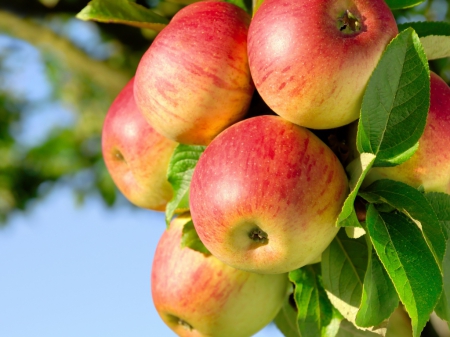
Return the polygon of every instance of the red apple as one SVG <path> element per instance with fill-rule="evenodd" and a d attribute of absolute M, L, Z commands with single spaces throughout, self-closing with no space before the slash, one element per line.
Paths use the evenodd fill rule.
<path fill-rule="evenodd" d="M 293 270 L 316 261 L 337 233 L 336 220 L 348 192 L 348 183 L 344 169 L 332 151 L 309 130 L 291 123 L 277 116 L 259 116 L 239 122 L 221 133 L 206 149 L 199 160 L 193 174 L 190 190 L 190 207 L 194 224 L 200 238 L 205 245 L 218 259 L 231 266 L 244 270 L 263 273 L 281 273 Z"/>
<path fill-rule="evenodd" d="M 219 133 L 233 123 L 243 118 L 248 108 L 254 91 L 254 87 L 250 74 L 247 55 L 247 35 L 250 18 L 246 12 L 233 4 L 217 1 L 202 1 L 188 6 L 178 12 L 156 38 L 141 60 L 136 73 L 135 96 L 138 106 L 151 125 L 164 136 L 184 144 L 206 145 Z"/>
<path fill-rule="evenodd" d="M 187 337 L 249 337 L 272 321 L 281 307 L 288 293 L 288 279 L 286 274 L 272 275 L 264 275 L 246 272 L 227 266 L 211 255 L 206 256 L 189 248 L 181 248 L 180 244 L 183 225 L 191 219 L 185 216 L 174 219 L 168 230 L 162 235 L 156 250 L 152 267 L 151 280 L 152 295 L 155 307 L 163 320 L 178 336 Z"/>
<path fill-rule="evenodd" d="M 414 187 L 422 186 L 426 192 L 442 192 L 450 194 L 450 88 L 444 80 L 434 73 L 431 73 L 430 84 L 431 88 L 430 107 L 424 132 L 422 136 L 419 140 L 419 145 L 418 149 L 412 157 L 407 161 L 397 166 L 392 167 L 374 168 L 370 171 L 365 183 L 369 183 L 375 180 L 385 178 L 401 181 Z"/>
<path fill-rule="evenodd" d="M 345 125 L 359 118 L 360 108 L 365 87 L 385 48 L 398 31 L 393 14 L 383 0 L 265 0 L 254 16 L 249 29 L 248 38 L 249 64 L 256 88 L 271 109 L 284 118 L 296 124 L 315 129 L 329 129 Z"/>
<path fill-rule="evenodd" d="M 172 189 L 166 177 L 166 173 L 171 155 L 177 143 L 162 136 L 149 125 L 138 109 L 135 102 L 133 92 L 134 78 L 124 88 L 113 102 L 105 118 L 102 134 L 102 153 L 108 170 L 115 184 L 128 200 L 137 206 L 154 210 L 163 211 L 165 206 L 172 196 Z"/>

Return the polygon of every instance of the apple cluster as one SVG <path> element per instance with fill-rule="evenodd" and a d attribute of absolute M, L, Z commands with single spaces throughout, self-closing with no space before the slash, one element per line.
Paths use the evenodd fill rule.
<path fill-rule="evenodd" d="M 371 75 L 389 42 L 398 34 L 396 22 L 384 0 L 265 0 L 252 17 L 235 5 L 220 1 L 201 1 L 182 8 L 159 34 L 141 59 L 135 75 L 112 104 L 105 119 L 102 138 L 102 149 L 106 165 L 117 187 L 135 206 L 163 212 L 175 193 L 166 176 L 171 157 L 178 144 L 206 146 L 193 172 L 189 193 L 189 210 L 173 219 L 158 245 L 153 263 L 151 281 L 154 304 L 165 323 L 180 336 L 251 336 L 275 318 L 290 290 L 288 272 L 319 261 L 322 253 L 337 234 L 336 221 L 349 191 L 348 179 L 342 163 L 330 147 L 317 136 L 315 131 L 348 128 L 348 134 L 359 116 L 363 94 Z M 368 181 L 384 178 L 399 180 L 415 187 L 422 186 L 427 190 L 450 193 L 450 153 L 440 151 L 450 146 L 450 87 L 435 74 L 431 74 L 431 103 L 427 125 L 418 150 L 410 160 L 395 167 L 373 169 L 367 177 Z M 181 247 L 183 227 L 191 221 L 206 250 L 202 252 Z M 258 94 L 270 109 L 262 109 L 252 101 Z"/>

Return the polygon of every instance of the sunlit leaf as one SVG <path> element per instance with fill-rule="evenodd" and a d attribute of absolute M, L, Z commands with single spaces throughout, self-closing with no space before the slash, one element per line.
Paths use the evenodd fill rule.
<path fill-rule="evenodd" d="M 368 261 L 368 251 L 365 238 L 363 237 L 356 239 L 349 239 L 342 228 L 339 233 L 323 253 L 321 264 L 323 284 L 329 295 L 330 299 L 333 304 L 347 320 L 354 322 L 357 310 L 361 302 L 363 283 Z"/>
<path fill-rule="evenodd" d="M 350 177 L 349 181 L 350 189 L 350 193 L 344 203 L 342 210 L 338 217 L 337 222 L 337 226 L 342 227 L 351 226 L 356 227 L 360 227 L 358 220 L 356 216 L 354 205 L 356 197 L 358 193 L 360 187 L 366 175 L 369 171 L 373 164 L 376 158 L 376 156 L 370 153 L 362 153 L 360 156 L 349 164 L 346 169 Z"/>
<path fill-rule="evenodd" d="M 201 241 L 196 231 L 193 223 L 191 219 L 190 221 L 185 224 L 183 228 L 182 233 L 181 245 L 183 248 L 186 247 L 202 253 L 206 255 L 210 255 L 211 254 Z"/>
<path fill-rule="evenodd" d="M 404 213 L 417 223 L 420 227 L 427 242 L 440 267 L 445 252 L 446 242 L 446 237 L 436 214 L 424 195 L 414 188 L 404 183 L 387 179 L 382 179 L 375 182 L 360 192 L 360 196 L 373 203 L 379 203 L 384 202 L 392 206 L 396 209 Z"/>
<path fill-rule="evenodd" d="M 369 205 L 366 222 L 368 233 L 376 251 L 394 285 L 399 296 L 411 318 L 414 337 L 419 337 L 440 296 L 442 289 L 442 277 L 438 266 L 418 226 L 403 213 L 379 213 L 373 205 Z"/>
<path fill-rule="evenodd" d="M 357 146 L 360 153 L 371 153 L 377 155 L 373 166 L 395 166 L 409 159 L 417 149 L 418 141 L 424 130 L 430 102 L 430 86 L 428 62 L 425 55 L 417 34 L 410 28 L 400 33 L 388 46 L 371 77 L 364 95 L 358 127 L 357 140 Z"/>
<path fill-rule="evenodd" d="M 426 0 L 386 0 L 386 2 L 388 5 L 392 10 L 401 9 L 412 7 L 416 6 L 425 1 Z"/>
<path fill-rule="evenodd" d="M 172 185 L 174 192 L 174 196 L 169 202 L 166 207 L 166 223 L 168 224 L 177 210 L 186 211 L 189 207 L 189 189 L 192 176 L 195 167 L 201 154 L 202 154 L 206 147 L 204 146 L 195 146 L 179 144 L 175 149 L 170 161 L 167 175 L 169 183 Z"/>
<path fill-rule="evenodd" d="M 169 22 L 168 19 L 157 14 L 153 11 L 138 4 L 133 1 L 125 0 L 116 0 L 112 1 L 104 0 L 93 0 L 83 9 L 76 15 L 77 18 L 86 21 L 91 20 L 108 23 L 115 23 L 124 24 L 136 27 L 150 29 L 158 31 L 162 30 Z"/>
<path fill-rule="evenodd" d="M 409 22 L 398 26 L 400 31 L 407 29 L 409 27 L 413 28 L 419 36 L 421 42 L 428 60 L 432 60 L 441 58 L 450 57 L 450 23 L 446 22 L 427 22 Z"/>
<path fill-rule="evenodd" d="M 359 310 L 356 317 L 356 324 L 361 327 L 366 327 L 377 326 L 390 317 L 394 310 L 398 307 L 399 301 L 396 291 L 388 275 L 371 244 L 369 244 L 369 260 L 367 270 L 364 279 L 363 289 L 361 303 Z"/>
<path fill-rule="evenodd" d="M 297 318 L 299 331 L 301 336 L 321 336 L 328 325 L 330 324 L 333 317 L 333 309 L 320 280 L 320 269 L 315 266 L 305 266 L 305 267 L 289 272 L 289 278 L 295 284 L 294 297 L 298 312 Z"/>

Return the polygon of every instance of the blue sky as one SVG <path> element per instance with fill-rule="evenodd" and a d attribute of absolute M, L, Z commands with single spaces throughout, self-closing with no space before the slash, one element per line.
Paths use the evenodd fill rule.
<path fill-rule="evenodd" d="M 124 206 L 113 210 L 105 207 L 101 201 L 94 197 L 88 199 L 83 207 L 76 207 L 71 190 L 58 187 L 48 198 L 37 204 L 30 213 L 17 215 L 12 218 L 8 227 L 0 232 L 0 336 L 15 337 L 135 336 L 150 336 L 165 337 L 175 336 L 160 319 L 155 310 L 151 299 L 149 278 L 154 251 L 165 226 L 163 214 Z M 258 333 L 258 337 L 277 337 L 281 335 L 273 325 Z"/>
<path fill-rule="evenodd" d="M 175 336 L 162 322 L 153 306 L 150 291 L 150 275 L 152 259 L 158 240 L 165 228 L 163 214 L 124 206 L 114 209 L 107 209 L 97 197 L 89 197 L 81 208 L 76 206 L 72 192 L 61 185 L 42 201 L 36 203 L 28 213 L 14 215 L 5 229 L 0 230 L 0 336 L 11 337 L 148 336 L 164 337 Z M 12 56 L 6 58 L 4 65 L 11 71 L 0 79 L 0 88 L 5 83 L 11 92 L 37 102 L 30 106 L 24 128 L 16 135 L 21 143 L 28 144 L 38 143 L 53 124 L 70 125 L 74 118 L 71 111 L 57 102 L 44 103 L 51 94 L 37 50 L 24 42 L 14 41 L 0 34 L 0 54 L 9 48 Z M 276 327 L 270 326 L 259 333 L 258 337 L 281 337 Z M 91 34 L 88 29 L 84 34 L 78 23 L 74 23 L 79 38 Z M 41 127 L 44 118 L 46 128 Z"/>

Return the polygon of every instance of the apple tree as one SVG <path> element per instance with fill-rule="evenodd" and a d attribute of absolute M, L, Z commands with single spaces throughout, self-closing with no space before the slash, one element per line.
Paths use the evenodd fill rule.
<path fill-rule="evenodd" d="M 274 322 L 285 336 L 332 336 L 421 335 L 432 315 L 449 322 L 448 274 L 450 266 L 447 249 L 450 206 L 450 87 L 434 72 L 450 54 L 450 24 L 431 20 L 399 22 L 406 8 L 419 5 L 420 1 L 398 0 L 365 2 L 265 0 L 253 2 L 231 1 L 234 15 L 243 10 L 251 16 L 248 35 L 248 57 L 250 73 L 256 89 L 249 107 L 246 98 L 227 96 L 217 88 L 230 88 L 246 71 L 231 75 L 222 70 L 230 64 L 237 68 L 239 42 L 228 51 L 229 62 L 214 64 L 205 57 L 210 47 L 217 63 L 229 43 L 229 31 L 236 38 L 241 22 L 221 18 L 230 7 L 211 2 L 198 5 L 190 4 L 169 21 L 152 10 L 128 1 L 93 0 L 78 15 L 79 19 L 128 24 L 160 32 L 137 68 L 134 97 L 139 109 L 157 132 L 179 143 L 168 165 L 167 178 L 173 189 L 173 197 L 166 206 L 167 225 L 189 209 L 193 218 L 183 226 L 179 244 L 206 257 L 212 255 L 225 263 L 245 271 L 273 275 L 287 272 L 291 290 L 287 291 Z M 291 151 L 290 129 L 299 127 L 308 133 L 306 144 L 319 140 L 333 150 L 346 172 L 345 176 L 320 172 L 332 164 L 324 161 L 324 151 Z M 222 332 L 205 329 L 186 313 L 165 315 L 166 305 L 155 302 L 162 318 L 182 337 L 196 331 L 201 334 L 222 336 Z M 248 112 L 240 123 L 226 114 L 236 101 Z M 325 215 L 314 220 L 306 211 L 319 214 L 338 206 L 330 222 Z M 336 197 L 334 183 L 346 183 L 346 198 Z M 217 127 L 221 117 L 212 103 L 223 106 L 225 124 Z M 334 198 L 332 206 L 327 204 L 326 188 L 319 187 L 324 181 Z M 322 233 L 318 223 L 333 229 L 330 239 Z M 206 131 L 214 132 L 206 140 L 196 137 Z M 221 21 L 233 22 L 227 30 L 221 30 Z M 305 182 L 299 178 L 304 167 L 308 168 Z M 311 255 L 299 259 L 301 248 Z M 302 194 L 291 197 L 289 193 L 303 189 Z M 316 176 L 320 178 L 310 186 L 306 183 Z M 311 158 L 320 163 L 317 167 L 308 163 Z M 210 320 L 219 324 L 222 318 L 215 317 Z M 313 194 L 315 188 L 322 189 L 320 195 Z M 213 44 L 218 41 L 223 44 L 219 49 Z M 408 324 L 398 324 L 406 316 Z M 213 35 L 203 33 L 210 27 Z M 318 257 L 312 246 L 320 250 Z M 160 294 L 153 288 L 155 298 Z"/>
<path fill-rule="evenodd" d="M 82 74 L 80 83 L 92 74 L 92 81 L 104 89 L 111 99 L 117 97 L 108 112 L 142 111 L 148 121 L 156 106 L 164 106 L 157 114 L 162 115 L 168 108 L 159 97 L 182 94 L 168 100 L 199 120 L 214 108 L 236 111 L 203 142 L 187 137 L 172 139 L 169 147 L 159 146 L 165 157 L 143 155 L 156 147 L 147 122 L 128 117 L 116 123 L 114 130 L 133 125 L 131 133 L 115 131 L 110 139 L 108 123 L 103 124 L 103 156 L 115 183 L 130 201 L 142 207 L 165 211 L 168 228 L 155 260 L 151 286 L 161 318 L 179 335 L 249 336 L 272 320 L 285 336 L 425 336 L 431 328 L 430 319 L 450 322 L 449 254 L 450 192 L 450 89 L 444 80 L 449 82 L 450 30 L 446 1 L 392 0 L 371 2 L 385 8 L 380 17 L 362 11 L 371 1 L 355 1 L 362 6 L 335 13 L 325 5 L 347 4 L 354 1 L 332 1 L 230 0 L 234 13 L 241 13 L 230 29 L 244 22 L 255 35 L 249 39 L 249 74 L 232 64 L 237 73 L 223 71 L 229 65 L 204 62 L 202 49 L 189 53 L 190 46 L 202 47 L 206 42 L 186 34 L 201 21 L 203 31 L 216 24 L 208 15 L 192 14 L 174 36 L 167 33 L 180 19 L 175 15 L 197 1 L 187 0 L 147 2 L 147 7 L 130 0 L 93 0 L 76 15 L 78 19 L 136 27 L 154 40 L 152 49 L 161 43 L 173 53 L 160 56 L 159 62 L 137 67 L 139 98 L 129 89 L 116 96 L 135 72 L 123 73 L 96 63 L 92 73 L 87 60 L 71 49 L 68 59 Z M 0 187 L 5 212 L 26 207 L 27 201 L 36 197 L 42 183 L 56 181 L 79 170 L 94 168 L 96 184 L 110 204 L 114 202 L 99 151 L 86 153 L 86 139 L 100 134 L 100 125 L 94 130 L 80 126 L 75 134 L 67 130 L 54 133 L 45 143 L 0 169 Z M 305 219 L 303 226 L 324 221 L 333 235 L 325 240 L 323 233 L 308 227 L 306 243 L 282 226 L 304 217 L 305 203 L 313 208 L 327 200 L 322 194 L 345 183 L 345 196 L 334 199 L 332 219 Z M 277 126 L 244 129 L 253 122 L 274 119 L 303 135 L 303 144 L 318 141 L 328 149 L 315 153 L 285 151 L 292 143 L 274 148 L 285 139 L 286 128 L 272 135 Z M 155 165 L 165 162 L 157 175 L 171 184 L 171 193 L 164 195 L 166 207 L 148 205 L 149 194 L 140 199 L 139 190 Z M 325 175 L 330 163 L 310 167 L 310 176 L 318 179 L 295 198 L 289 198 L 288 189 L 301 190 L 297 176 L 311 158 L 320 162 L 329 150 L 344 175 Z M 16 118 L 10 111 L 20 110 L 20 104 L 0 95 L 2 148 L 12 152 L 15 142 L 9 130 Z M 233 239 L 208 230 L 208 222 L 242 233 L 237 242 L 251 248 L 238 264 L 232 259 L 238 255 L 232 245 L 216 247 Z M 20 38 L 48 42 L 30 38 L 38 26 L 28 23 L 15 32 L 14 17 L 0 10 L 0 28 Z M 195 94 L 210 83 L 200 79 L 205 73 L 217 88 L 228 88 L 244 76 L 247 89 L 232 88 L 245 96 L 225 96 L 226 91 L 200 97 Z M 228 43 L 229 29 L 218 29 L 207 36 L 217 44 L 214 54 L 219 60 Z M 285 239 L 277 248 L 288 252 L 279 260 L 303 261 L 282 269 L 270 244 L 277 242 L 271 226 Z M 70 152 L 72 160 L 52 170 L 42 158 L 50 154 L 57 159 L 61 149 Z M 229 60 L 246 59 L 243 39 L 225 51 Z M 185 129 L 186 117 L 178 114 L 174 119 L 183 123 L 158 127 L 158 132 L 167 135 Z M 221 113 L 214 113 L 212 119 L 190 128 L 194 136 L 210 129 L 209 123 L 220 123 Z M 333 29 L 345 36 L 345 47 L 323 37 Z M 369 43 L 352 44 L 352 38 L 371 30 L 376 27 Z M 298 248 L 321 247 L 319 253 L 298 260 Z M 290 205 L 289 217 L 279 225 L 275 220 L 284 203 Z M 264 248 L 269 252 L 259 263 L 267 269 L 262 270 L 249 258 Z M 176 83 L 189 62 L 196 75 Z M 324 12 L 337 19 L 330 27 L 318 24 Z M 67 47 L 53 35 L 40 34 L 67 51 Z M 437 10 L 447 13 L 447 18 L 423 16 Z M 258 214 L 250 216 L 244 206 L 247 201 Z M 270 177 L 253 173 L 252 168 L 273 173 Z M 226 224 L 233 211 L 239 218 L 237 223 Z M 174 71 L 164 74 L 171 63 L 182 65 Z M 279 185 L 276 198 L 268 186 Z M 136 199 L 127 195 L 134 183 Z M 319 195 L 309 192 L 322 183 Z M 138 174 L 130 174 L 129 167 L 143 170 Z M 196 300 L 194 308 L 188 306 L 189 296 Z M 120 134 L 132 134 L 127 143 L 122 139 Z M 139 31 L 132 31 L 125 39 L 135 38 Z M 286 176 L 296 184 L 281 184 Z M 152 182 L 146 188 L 159 194 Z M 316 208 L 318 215 L 332 208 Z M 288 152 L 283 162 L 273 161 Z M 178 267 L 167 274 L 168 264 Z M 151 108 L 141 107 L 154 99 Z M 294 248 L 288 251 L 286 242 L 291 242 Z M 258 190 L 245 189 L 255 183 Z M 326 115 L 335 109 L 341 114 Z M 82 101 L 80 93 L 73 101 Z M 131 184 L 130 176 L 139 178 Z"/>

